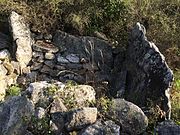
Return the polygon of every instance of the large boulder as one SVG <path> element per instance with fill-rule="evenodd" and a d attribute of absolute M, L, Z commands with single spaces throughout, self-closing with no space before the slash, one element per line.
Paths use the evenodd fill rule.
<path fill-rule="evenodd" d="M 20 65 L 21 69 L 25 68 L 29 63 L 31 59 L 32 55 L 32 45 L 33 39 L 32 41 L 30 30 L 25 21 L 23 17 L 17 13 L 13 11 L 12 11 L 9 18 L 10 27 L 12 32 L 13 39 L 15 44 L 13 46 L 14 50 L 13 50 L 16 56 L 17 61 L 21 64 Z"/>
<path fill-rule="evenodd" d="M 144 26 L 139 23 L 138 22 L 134 28 L 133 28 L 131 33 L 130 35 L 129 44 L 127 49 L 126 60 L 126 64 L 127 76 L 126 78 L 127 82 L 125 94 L 126 99 L 136 104 L 141 107 L 148 105 L 148 101 L 155 103 L 153 104 L 158 104 L 161 108 L 166 114 L 166 118 L 170 118 L 170 111 L 171 109 L 170 104 L 170 100 L 169 89 L 173 80 L 173 74 L 171 70 L 168 66 L 163 55 L 161 53 L 157 47 L 153 42 L 148 41 L 146 35 L 145 37 L 146 31 L 144 27 Z"/>
<path fill-rule="evenodd" d="M 32 103 L 25 97 L 17 96 L 15 96 L 10 98 L 1 104 L 0 105 L 0 134 L 3 135 L 20 135 L 25 134 L 27 126 L 30 120 L 33 113 L 34 112 Z"/>
<path fill-rule="evenodd" d="M 61 110 L 61 111 L 66 110 L 65 108 L 67 107 L 68 109 L 82 107 L 86 107 L 91 103 L 95 101 L 95 91 L 92 86 L 86 85 L 76 85 L 66 84 L 66 85 L 61 82 L 48 83 L 47 81 L 42 81 L 38 82 L 30 83 L 29 87 L 26 90 L 26 94 L 29 95 L 29 96 L 34 104 L 38 104 L 38 106 L 45 108 L 51 103 L 52 107 L 51 111 L 53 112 L 57 112 Z"/>
<path fill-rule="evenodd" d="M 134 104 L 123 99 L 119 99 L 121 98 L 117 99 L 114 99 L 113 98 L 112 103 L 107 114 L 110 119 L 114 120 L 121 125 L 122 129 L 122 132 L 128 133 L 133 135 L 134 134 L 139 134 L 143 132 L 147 128 L 148 124 L 148 120 L 146 116 L 140 108 Z"/>

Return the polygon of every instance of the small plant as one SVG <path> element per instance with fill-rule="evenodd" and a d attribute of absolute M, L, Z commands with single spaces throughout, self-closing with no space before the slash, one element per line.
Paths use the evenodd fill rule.
<path fill-rule="evenodd" d="M 28 127 L 28 130 L 32 132 L 33 134 L 42 135 L 50 135 L 51 133 L 50 127 L 49 124 L 49 118 L 48 117 L 44 117 L 40 119 L 39 119 L 34 116 L 32 116 L 31 119 L 31 121 Z"/>
<path fill-rule="evenodd" d="M 21 95 L 20 94 L 22 89 L 21 88 L 18 84 L 16 84 L 11 86 L 10 86 L 8 90 L 6 91 L 6 95 L 15 96 Z"/>
<path fill-rule="evenodd" d="M 102 97 L 97 100 L 96 105 L 96 106 L 100 111 L 103 115 L 108 112 L 109 108 L 112 104 L 111 98 L 110 100 L 109 98 L 105 96 L 106 97 Z"/>

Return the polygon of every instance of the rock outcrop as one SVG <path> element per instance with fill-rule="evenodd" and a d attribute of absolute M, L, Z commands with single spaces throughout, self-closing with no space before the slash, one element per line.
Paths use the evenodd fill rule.
<path fill-rule="evenodd" d="M 171 106 L 170 105 L 170 90 L 171 84 L 173 80 L 173 74 L 171 70 L 168 66 L 163 55 L 161 53 L 155 44 L 147 40 L 147 37 L 145 36 L 146 32 L 144 26 L 139 23 L 137 23 L 135 27 L 133 29 L 131 33 L 126 55 L 126 68 L 127 72 L 125 96 L 126 99 L 142 107 L 147 105 L 148 100 L 154 103 L 154 104 L 158 104 L 161 108 L 166 114 L 166 118 L 169 119 L 170 117 Z"/>
<path fill-rule="evenodd" d="M 54 36 L 50 35 L 43 36 L 31 33 L 22 16 L 12 11 L 9 20 L 12 34 L 13 43 L 10 42 L 10 38 L 0 32 L 0 101 L 3 101 L 0 104 L 0 135 L 23 134 L 47 134 L 51 133 L 56 135 L 63 134 L 70 134 L 70 132 L 78 132 L 79 135 L 97 135 L 101 134 L 110 135 L 128 134 L 135 135 L 143 133 L 147 127 L 148 123 L 147 117 L 139 107 L 143 108 L 150 101 L 159 106 L 166 114 L 166 118 L 170 118 L 170 107 L 169 90 L 173 77 L 172 72 L 166 63 L 164 57 L 153 43 L 148 41 L 145 35 L 145 29 L 141 24 L 137 23 L 131 33 L 128 46 L 127 51 L 112 47 L 106 38 L 96 33 L 102 40 L 94 37 L 82 36 L 77 37 L 58 30 Z M 22 96 L 6 97 L 8 87 L 16 83 L 23 86 Z M 105 114 L 106 119 L 99 119 L 101 111 L 95 100 L 107 95 L 112 99 L 104 99 L 101 104 L 106 108 Z M 165 133 L 159 127 L 158 133 Z"/>
<path fill-rule="evenodd" d="M 9 21 L 12 33 L 14 45 L 13 46 L 14 50 L 13 50 L 16 56 L 17 61 L 20 63 L 21 70 L 26 67 L 29 63 L 31 59 L 32 55 L 32 45 L 33 39 L 32 41 L 30 30 L 26 23 L 25 22 L 24 18 L 20 15 L 13 11 L 12 11 L 9 18 Z"/>

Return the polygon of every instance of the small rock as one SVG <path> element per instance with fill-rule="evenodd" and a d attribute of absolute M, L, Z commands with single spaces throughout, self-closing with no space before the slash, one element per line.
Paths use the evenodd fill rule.
<path fill-rule="evenodd" d="M 54 68 L 55 67 L 55 63 L 51 60 L 45 60 L 44 63 L 46 65 L 50 67 L 50 68 Z"/>
<path fill-rule="evenodd" d="M 32 114 L 33 116 L 34 111 L 32 103 L 29 101 L 28 101 L 26 97 L 16 96 L 12 96 L 14 97 L 11 97 L 0 105 L 0 134 L 3 135 L 21 135 L 25 134 L 27 126 L 30 121 Z"/>
<path fill-rule="evenodd" d="M 69 112 L 68 111 L 67 118 L 67 122 L 65 124 L 66 129 L 69 131 L 78 130 L 83 128 L 90 124 L 92 124 L 96 121 L 97 117 L 97 108 L 81 108 L 83 109 L 79 109 L 73 110 Z"/>
<path fill-rule="evenodd" d="M 34 71 L 31 72 L 26 75 L 27 79 L 29 79 L 30 82 L 35 82 L 37 79 L 38 73 Z"/>
<path fill-rule="evenodd" d="M 60 57 L 60 53 L 57 57 L 57 62 L 65 64 L 69 63 L 69 61 L 65 58 L 61 56 Z"/>
<path fill-rule="evenodd" d="M 111 120 L 103 122 L 103 121 L 98 120 L 97 122 L 89 126 L 85 129 L 82 131 L 81 132 L 79 135 L 120 135 L 120 126 L 116 124 L 114 123 L 116 122 L 111 121 Z"/>
<path fill-rule="evenodd" d="M 143 132 L 147 128 L 148 124 L 148 120 L 146 116 L 140 108 L 132 103 L 124 100 L 125 99 L 113 99 L 112 101 L 112 105 L 110 106 L 108 114 L 110 118 L 114 119 L 119 123 L 121 123 L 122 129 L 123 132 L 131 134 L 139 134 Z"/>
<path fill-rule="evenodd" d="M 0 52 L 0 60 L 10 59 L 8 58 L 10 58 L 10 54 L 8 50 L 6 49 L 2 50 Z"/>
<path fill-rule="evenodd" d="M 33 58 L 43 57 L 41 58 L 44 59 L 44 56 L 42 52 L 33 51 Z"/>
<path fill-rule="evenodd" d="M 14 69 L 14 74 L 15 72 L 18 76 L 20 73 L 20 67 L 19 62 L 13 61 L 11 61 L 11 65 L 12 65 Z"/>
<path fill-rule="evenodd" d="M 45 59 L 51 60 L 55 58 L 55 55 L 52 53 L 45 53 Z"/>
<path fill-rule="evenodd" d="M 22 69 L 22 73 L 27 74 L 31 72 L 30 69 L 29 65 L 28 67 L 26 67 Z"/>
<path fill-rule="evenodd" d="M 70 54 L 66 56 L 66 59 L 72 63 L 80 63 L 80 58 L 75 54 Z"/>
<path fill-rule="evenodd" d="M 79 70 L 83 68 L 82 64 L 79 64 L 70 63 L 66 64 L 65 68 L 66 66 L 66 70 L 67 69 Z"/>
<path fill-rule="evenodd" d="M 59 65 L 55 65 L 55 68 L 58 70 L 65 70 L 66 69 L 65 66 Z"/>
<path fill-rule="evenodd" d="M 59 51 L 58 47 L 54 46 L 52 43 L 48 43 L 41 40 L 40 40 L 36 41 L 36 42 L 33 46 L 33 50 L 40 52 L 46 52 L 57 53 Z"/>
<path fill-rule="evenodd" d="M 41 107 L 37 107 L 35 110 L 35 117 L 39 119 L 43 119 L 41 118 L 45 117 L 46 111 L 45 109 Z"/>
<path fill-rule="evenodd" d="M 31 70 L 38 70 L 42 68 L 43 64 L 41 63 L 33 63 L 31 66 Z"/>
<path fill-rule="evenodd" d="M 45 34 L 44 37 L 45 40 L 50 40 L 51 42 L 52 39 L 52 35 L 50 34 Z"/>
<path fill-rule="evenodd" d="M 156 133 L 155 134 L 157 133 L 159 135 L 179 135 L 180 133 L 180 126 L 176 125 L 172 120 L 168 120 L 164 121 L 159 124 L 158 125 L 155 130 Z"/>
<path fill-rule="evenodd" d="M 50 73 L 51 69 L 49 66 L 45 65 L 44 65 L 40 71 L 42 73 Z"/>
<path fill-rule="evenodd" d="M 50 113 L 61 112 L 66 112 L 67 110 L 67 109 L 63 103 L 61 99 L 57 98 L 56 97 L 52 103 L 50 111 Z"/>

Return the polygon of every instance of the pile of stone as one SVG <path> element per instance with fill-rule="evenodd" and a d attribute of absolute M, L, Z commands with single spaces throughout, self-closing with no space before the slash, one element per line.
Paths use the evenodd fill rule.
<path fill-rule="evenodd" d="M 118 49 L 113 50 L 111 45 L 107 41 L 93 37 L 84 36 L 80 37 L 73 36 L 61 31 L 57 31 L 54 36 L 43 36 L 31 33 L 22 16 L 13 11 L 8 19 L 13 41 L 11 42 L 6 34 L 0 33 L 0 101 L 4 102 L 0 104 L 0 134 L 5 135 L 9 135 L 16 134 L 20 135 L 47 134 L 51 133 L 56 135 L 65 134 L 69 134 L 75 131 L 80 135 L 97 135 L 102 134 L 109 135 L 130 134 L 135 135 L 143 133 L 146 129 L 148 124 L 148 120 L 142 109 L 147 102 L 147 99 L 151 99 L 153 102 L 158 104 L 164 113 L 166 118 L 170 118 L 170 105 L 169 91 L 173 78 L 172 72 L 166 63 L 164 57 L 153 43 L 149 42 L 145 35 L 145 29 L 141 24 L 137 23 L 133 29 L 130 36 L 129 45 L 126 52 Z M 111 94 L 111 103 L 105 112 L 106 120 L 100 118 L 98 114 L 101 110 L 95 107 L 96 97 L 101 92 L 104 94 Z M 9 86 L 16 83 L 21 84 L 25 87 L 19 96 L 8 97 L 5 101 L 6 95 L 6 91 Z M 93 83 L 106 84 L 107 88 L 100 88 L 104 91 L 98 91 L 100 87 L 94 87 L 86 84 L 95 84 Z M 129 99 L 127 101 L 121 98 Z"/>
<path fill-rule="evenodd" d="M 98 117 L 98 109 L 95 107 L 90 107 L 90 103 L 95 102 L 96 100 L 95 95 L 96 93 L 92 86 L 84 85 L 67 86 L 62 83 L 57 81 L 49 83 L 45 81 L 31 83 L 27 89 L 22 93 L 22 96 L 15 96 L 11 97 L 4 102 L 0 106 L 0 134 L 5 135 L 9 135 L 16 134 L 20 135 L 31 134 L 29 135 L 38 134 L 48 134 L 49 132 L 52 134 L 58 135 L 63 133 L 66 134 L 76 131 L 80 135 L 97 135 L 101 134 L 114 135 L 118 135 L 122 133 L 139 134 L 143 132 L 146 128 L 148 124 L 148 119 L 139 107 L 129 102 L 122 99 L 113 99 L 111 108 L 105 113 L 110 116 L 111 116 L 109 120 L 105 121 Z M 116 120 L 118 124 L 114 124 L 116 123 L 112 120 Z M 74 105 L 69 108 L 70 104 Z M 122 129 L 119 129 L 121 125 Z"/>

